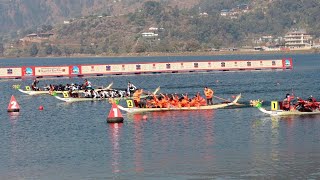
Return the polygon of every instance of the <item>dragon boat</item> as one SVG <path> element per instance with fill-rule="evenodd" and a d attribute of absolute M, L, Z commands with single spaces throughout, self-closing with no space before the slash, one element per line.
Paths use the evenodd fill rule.
<path fill-rule="evenodd" d="M 117 101 L 122 100 L 131 100 L 134 98 L 132 97 L 120 97 L 104 98 L 100 98 L 82 97 L 69 97 L 69 96 L 68 92 L 63 92 L 63 97 L 57 96 L 53 96 L 57 99 L 66 102 L 70 103 L 75 102 L 95 101 L 106 101 L 113 100 Z M 157 93 L 160 89 L 160 87 L 158 87 L 151 93 L 153 94 L 157 94 Z M 141 98 L 146 98 L 150 96 L 151 95 L 142 95 Z"/>
<path fill-rule="evenodd" d="M 207 110 L 224 108 L 229 106 L 236 105 L 238 101 L 241 97 L 241 94 L 240 94 L 236 96 L 236 98 L 231 102 L 227 103 L 221 103 L 210 105 L 194 107 L 178 107 L 160 108 L 140 108 L 136 107 L 126 108 L 120 105 L 118 105 L 118 108 L 128 113 L 140 113 L 147 112 L 166 111 L 183 111 L 202 110 Z"/>
<path fill-rule="evenodd" d="M 309 115 L 320 114 L 320 113 L 319 109 L 314 110 L 310 112 L 308 112 L 300 111 L 296 109 L 284 110 L 278 107 L 279 102 L 277 101 L 272 101 L 271 104 L 271 108 L 272 109 L 268 110 L 261 106 L 263 101 L 259 100 L 251 100 L 250 102 L 251 106 L 255 107 L 263 113 L 272 116 L 282 116 L 299 115 Z"/>
<path fill-rule="evenodd" d="M 54 91 L 46 90 L 42 91 L 44 90 L 35 91 L 30 88 L 30 86 L 25 86 L 25 90 L 24 90 L 20 88 L 18 88 L 18 92 L 19 91 L 25 94 L 30 95 L 39 95 L 48 94 L 52 95 L 57 94 L 62 94 L 67 91 Z M 110 89 L 113 84 L 114 83 L 110 83 L 106 88 L 102 88 L 94 89 L 98 91 L 101 90 L 106 90 Z M 73 92 L 82 93 L 86 90 L 77 90 L 75 91 Z"/>
<path fill-rule="evenodd" d="M 93 101 L 108 101 L 112 99 L 116 101 L 119 100 L 126 100 L 133 99 L 133 97 L 123 97 L 107 98 L 83 98 L 65 97 L 54 96 L 56 99 L 66 102 L 70 103 L 75 102 Z"/>

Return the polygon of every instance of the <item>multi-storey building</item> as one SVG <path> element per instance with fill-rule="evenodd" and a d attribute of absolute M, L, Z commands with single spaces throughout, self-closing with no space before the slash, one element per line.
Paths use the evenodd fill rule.
<path fill-rule="evenodd" d="M 306 30 L 295 30 L 287 33 L 284 38 L 285 42 L 285 47 L 290 49 L 291 50 L 304 50 L 311 49 L 312 47 L 312 36 L 308 34 L 307 34 Z"/>

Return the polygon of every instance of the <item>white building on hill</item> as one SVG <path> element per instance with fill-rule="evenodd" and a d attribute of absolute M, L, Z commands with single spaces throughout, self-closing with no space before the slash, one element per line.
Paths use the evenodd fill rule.
<path fill-rule="evenodd" d="M 307 50 L 312 48 L 312 36 L 308 34 L 307 34 L 306 30 L 295 30 L 287 33 L 284 38 L 285 42 L 285 47 L 290 49 L 291 50 Z"/>

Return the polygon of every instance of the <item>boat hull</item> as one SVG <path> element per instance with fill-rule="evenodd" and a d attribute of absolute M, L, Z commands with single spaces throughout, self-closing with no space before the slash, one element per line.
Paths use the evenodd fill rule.
<path fill-rule="evenodd" d="M 93 101 L 107 101 L 112 99 L 113 100 L 125 100 L 134 99 L 131 97 L 124 97 L 120 98 L 122 97 L 116 98 L 70 98 L 72 97 L 66 98 L 57 96 L 53 96 L 57 99 L 65 102 L 71 103 L 74 102 L 78 102 Z"/>
<path fill-rule="evenodd" d="M 50 94 L 49 91 L 27 91 L 20 89 L 18 89 L 19 91 L 25 94 L 30 95 L 37 95 L 46 94 Z M 62 91 L 56 91 L 56 93 L 62 93 Z"/>

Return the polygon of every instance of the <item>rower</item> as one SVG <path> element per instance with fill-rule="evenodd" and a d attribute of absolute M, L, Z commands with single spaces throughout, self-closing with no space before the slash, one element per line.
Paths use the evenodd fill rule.
<path fill-rule="evenodd" d="M 31 86 L 32 90 L 37 91 L 39 91 L 39 87 L 38 89 L 37 84 L 40 82 L 36 79 L 35 78 Z"/>
<path fill-rule="evenodd" d="M 49 91 L 50 90 L 50 86 L 47 84 L 43 87 L 45 91 Z"/>
<path fill-rule="evenodd" d="M 290 100 L 291 102 L 290 94 L 286 94 L 286 96 L 284 100 L 282 102 L 282 106 L 283 110 L 288 111 L 290 110 Z"/>
<path fill-rule="evenodd" d="M 138 107 L 142 108 L 146 105 L 145 104 L 142 100 L 141 102 L 141 96 L 142 94 L 146 94 L 148 93 L 144 93 L 143 90 L 144 89 L 138 89 L 134 92 L 133 97 L 134 103 L 136 107 Z"/>
<path fill-rule="evenodd" d="M 309 102 L 316 102 L 316 100 L 311 94 L 310 97 L 308 99 Z"/>
<path fill-rule="evenodd" d="M 91 98 L 91 93 L 87 90 L 85 90 L 84 93 L 84 97 L 87 98 Z"/>
<path fill-rule="evenodd" d="M 90 92 L 91 92 L 91 97 L 94 98 L 100 98 L 99 94 L 94 90 L 92 88 Z"/>
<path fill-rule="evenodd" d="M 208 105 L 213 105 L 213 101 L 212 100 L 214 93 L 215 92 L 211 89 L 207 87 L 204 88 L 204 93 L 206 97 L 207 106 Z"/>

